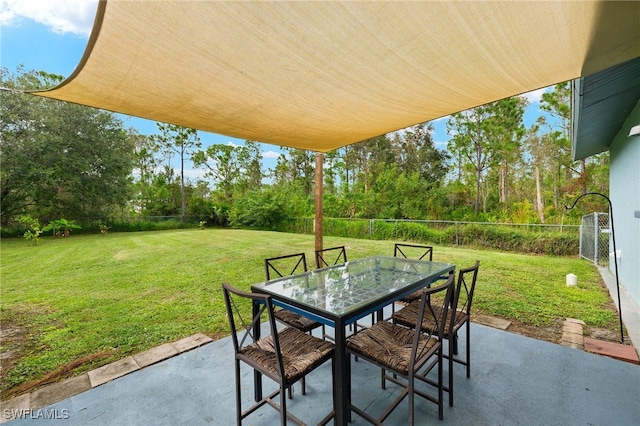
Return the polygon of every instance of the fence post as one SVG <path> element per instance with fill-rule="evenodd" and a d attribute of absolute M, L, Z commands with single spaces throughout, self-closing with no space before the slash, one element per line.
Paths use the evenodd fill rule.
<path fill-rule="evenodd" d="M 579 231 L 579 256 L 584 258 L 583 254 L 584 252 L 583 247 L 583 243 L 584 223 L 584 215 L 581 219 L 581 221 Z"/>
<path fill-rule="evenodd" d="M 595 235 L 594 240 L 594 260 L 596 265 L 599 265 L 599 232 L 600 228 L 599 223 L 599 213 L 595 212 L 597 213 L 594 213 L 594 231 Z"/>

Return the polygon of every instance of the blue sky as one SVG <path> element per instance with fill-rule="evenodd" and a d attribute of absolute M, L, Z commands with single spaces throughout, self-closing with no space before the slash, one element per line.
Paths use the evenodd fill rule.
<path fill-rule="evenodd" d="M 26 70 L 44 71 L 67 77 L 73 72 L 84 52 L 93 23 L 98 2 L 97 0 L 0 0 L 0 65 L 14 73 L 18 65 L 22 64 Z M 157 134 L 156 122 L 122 115 L 120 117 L 127 127 L 133 127 L 143 134 Z M 214 143 L 242 145 L 243 140 L 205 132 L 198 132 L 204 147 Z M 539 101 L 543 89 L 526 95 L 531 104 L 525 115 L 525 120 L 529 126 L 540 114 Z M 446 117 L 434 121 L 435 131 L 433 136 L 437 147 L 444 149 L 449 138 L 446 132 Z M 265 168 L 275 167 L 275 159 L 280 152 L 277 146 L 261 144 Z M 184 174 L 193 179 L 200 177 L 205 171 L 191 169 L 189 164 Z"/>

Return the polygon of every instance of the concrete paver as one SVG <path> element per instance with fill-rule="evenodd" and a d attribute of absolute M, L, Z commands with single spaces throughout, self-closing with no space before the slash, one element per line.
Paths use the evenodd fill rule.
<path fill-rule="evenodd" d="M 64 381 L 48 385 L 36 390 L 32 393 L 31 404 L 31 409 L 38 409 L 62 400 L 85 391 L 91 389 L 91 383 L 88 374 L 83 374 L 83 375 L 71 378 Z"/>
<path fill-rule="evenodd" d="M 583 326 L 579 324 L 573 323 L 569 323 L 565 322 L 563 326 L 563 332 L 567 333 L 582 334 L 583 332 Z"/>
<path fill-rule="evenodd" d="M 188 337 L 175 342 L 173 344 L 178 351 L 182 352 L 190 350 L 207 343 L 211 342 L 212 340 L 211 338 L 201 333 L 199 333 Z"/>
<path fill-rule="evenodd" d="M 0 401 L 0 424 L 17 417 L 24 415 L 24 413 L 31 409 L 31 393 L 27 394 L 24 394 L 6 401 Z"/>
<path fill-rule="evenodd" d="M 565 321 L 567 323 L 571 323 L 578 324 L 582 326 L 584 326 L 586 325 L 585 322 L 579 319 L 571 318 L 566 318 Z"/>
<path fill-rule="evenodd" d="M 586 351 L 606 356 L 640 365 L 640 360 L 633 346 L 610 342 L 595 340 L 596 339 L 585 338 L 584 348 Z"/>
<path fill-rule="evenodd" d="M 143 352 L 133 355 L 133 358 L 136 362 L 140 368 L 142 368 L 171 357 L 177 355 L 179 351 L 174 344 L 168 343 L 161 345 Z"/>
<path fill-rule="evenodd" d="M 486 326 L 503 330 L 507 330 L 511 323 L 510 321 L 499 318 L 487 316 L 488 315 L 479 315 L 474 317 L 473 316 L 473 321 Z"/>
<path fill-rule="evenodd" d="M 120 360 L 91 371 L 88 374 L 92 387 L 96 387 L 115 379 L 140 369 L 133 357 L 129 356 Z"/>
<path fill-rule="evenodd" d="M 564 333 L 562 338 L 563 342 L 571 343 L 580 345 L 584 345 L 584 338 L 582 334 L 566 333 Z"/>

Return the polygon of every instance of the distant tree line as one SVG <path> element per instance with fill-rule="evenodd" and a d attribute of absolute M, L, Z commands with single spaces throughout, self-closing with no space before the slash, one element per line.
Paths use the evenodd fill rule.
<path fill-rule="evenodd" d="M 132 129 L 127 129 L 114 113 L 20 93 L 21 89 L 44 89 L 60 82 L 63 77 L 42 72 L 26 71 L 21 67 L 13 74 L 1 68 L 0 138 L 0 196 L 2 229 L 12 228 L 22 214 L 37 218 L 44 224 L 63 217 L 88 227 L 123 219 L 159 216 L 195 216 L 213 225 L 273 228 L 287 218 L 314 215 L 315 152 L 283 147 L 274 169 L 264 169 L 260 143 L 248 140 L 241 146 L 215 144 L 203 149 L 197 131 L 159 122 L 157 135 L 143 135 Z M 583 192 L 608 192 L 608 153 L 573 162 L 570 155 L 570 85 L 564 82 L 542 96 L 541 107 L 547 113 L 527 128 L 523 120 L 528 101 L 523 97 L 512 97 L 451 115 L 446 123 L 450 138 L 446 150 L 435 147 L 432 123 L 424 123 L 332 151 L 324 155 L 324 216 L 343 218 L 428 219 L 533 223 L 574 223 L 583 212 L 606 211 L 606 207 L 597 200 L 583 203 L 567 217 L 563 206 Z M 185 177 L 185 159 L 203 171 L 206 179 L 196 180 Z M 179 158 L 180 170 L 174 170 L 175 158 Z"/>

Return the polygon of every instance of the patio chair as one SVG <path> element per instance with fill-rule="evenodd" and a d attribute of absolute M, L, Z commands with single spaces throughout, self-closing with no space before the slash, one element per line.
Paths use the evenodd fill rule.
<path fill-rule="evenodd" d="M 474 266 L 459 270 L 458 278 L 455 289 L 451 307 L 447 315 L 447 319 L 443 338 L 449 342 L 448 354 L 444 356 L 449 359 L 449 384 L 443 389 L 449 393 L 449 405 L 453 407 L 453 363 L 455 362 L 466 366 L 466 377 L 470 379 L 470 313 L 480 262 L 476 261 Z M 416 314 L 420 308 L 419 303 L 415 301 L 392 316 L 393 322 L 411 328 L 416 328 Z M 458 331 L 466 325 L 466 353 L 464 359 L 455 356 L 458 352 Z M 439 324 L 434 322 L 428 317 L 424 317 L 421 323 L 421 329 L 426 332 L 434 330 Z"/>
<path fill-rule="evenodd" d="M 433 255 L 433 247 L 424 245 L 401 243 L 396 243 L 394 246 L 394 257 L 398 257 L 411 258 L 419 260 L 425 260 L 432 261 Z M 418 291 L 400 299 L 401 302 L 407 304 L 420 298 L 422 292 Z M 395 312 L 395 308 L 392 304 L 392 311 Z"/>
<path fill-rule="evenodd" d="M 280 277 L 288 276 L 307 271 L 306 255 L 303 253 L 294 254 L 281 256 L 265 259 L 265 265 L 266 279 L 269 280 Z M 311 334 L 314 329 L 322 326 L 322 335 L 325 336 L 325 329 L 323 324 L 286 309 L 278 308 L 274 311 L 275 319 L 286 325 L 297 329 L 303 332 Z M 303 376 L 301 383 L 303 396 L 306 392 L 306 384 Z M 292 389 L 289 389 L 289 398 L 293 398 Z"/>
<path fill-rule="evenodd" d="M 432 261 L 433 251 L 433 247 L 424 245 L 401 243 L 394 243 L 394 257 L 413 258 L 419 260 L 425 260 Z"/>
<path fill-rule="evenodd" d="M 315 250 L 316 266 L 318 268 L 326 267 L 336 265 L 343 264 L 347 262 L 347 258 L 345 246 L 339 246 L 335 247 L 318 250 Z"/>
<path fill-rule="evenodd" d="M 315 250 L 316 266 L 318 268 L 326 267 L 343 264 L 347 262 L 346 250 L 345 246 L 338 246 L 336 247 L 328 248 L 319 250 Z M 355 325 L 349 323 L 349 329 L 357 332 L 358 328 L 364 328 L 356 322 Z M 371 320 L 374 321 L 374 314 L 371 314 Z"/>
<path fill-rule="evenodd" d="M 281 426 L 285 426 L 288 418 L 298 425 L 305 425 L 301 420 L 286 410 L 285 389 L 289 389 L 293 384 L 318 367 L 331 359 L 333 367 L 334 344 L 287 326 L 280 331 L 277 330 L 273 304 L 270 296 L 262 294 L 243 292 L 223 282 L 223 291 L 230 327 L 234 349 L 235 367 L 237 424 L 242 425 L 242 420 L 266 403 L 280 412 Z M 256 371 L 278 383 L 278 389 L 266 396 L 246 410 L 242 410 L 241 378 L 240 374 L 241 362 L 245 363 Z M 254 325 L 259 325 L 264 312 L 268 313 L 269 335 L 256 341 L 253 333 Z M 240 307 L 243 306 L 246 311 L 246 301 L 259 304 L 259 309 L 249 320 Z M 320 424 L 325 425 L 335 416 L 332 410 Z M 274 399 L 280 394 L 279 405 Z"/>
<path fill-rule="evenodd" d="M 307 271 L 306 257 L 304 253 L 287 255 L 265 259 L 265 265 L 266 279 L 269 280 L 280 277 L 288 276 Z M 310 332 L 316 328 L 323 326 L 322 324 L 285 309 L 277 309 L 275 315 L 277 320 L 287 325 L 298 329 L 304 332 Z M 290 271 L 287 273 L 281 271 Z"/>
<path fill-rule="evenodd" d="M 418 310 L 415 314 L 414 321 L 424 317 L 432 320 L 438 326 L 430 330 L 411 329 L 385 321 L 380 321 L 347 339 L 347 351 L 382 368 L 383 380 L 388 380 L 402 387 L 403 391 L 377 419 L 351 403 L 351 389 L 348 394 L 350 409 L 373 424 L 381 424 L 405 397 L 409 396 L 409 426 L 414 424 L 414 398 L 416 394 L 437 404 L 439 420 L 443 418 L 442 339 L 447 312 L 453 296 L 454 273 L 452 271 L 445 283 L 422 290 Z M 416 379 L 430 385 L 436 384 L 437 397 L 416 386 Z M 437 365 L 437 381 L 427 380 L 426 375 Z M 428 303 L 430 299 L 435 301 L 438 294 L 441 304 L 436 307 Z"/>

